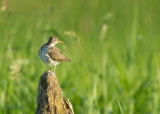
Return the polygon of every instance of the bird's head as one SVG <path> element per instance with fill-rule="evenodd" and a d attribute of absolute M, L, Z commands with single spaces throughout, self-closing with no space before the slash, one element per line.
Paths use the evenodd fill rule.
<path fill-rule="evenodd" d="M 52 47 L 56 45 L 58 43 L 64 43 L 61 41 L 59 41 L 57 37 L 53 36 L 52 35 L 48 41 L 48 44 Z"/>

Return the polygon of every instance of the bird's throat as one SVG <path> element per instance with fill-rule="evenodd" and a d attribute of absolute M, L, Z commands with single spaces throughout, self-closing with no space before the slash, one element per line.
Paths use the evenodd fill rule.
<path fill-rule="evenodd" d="M 54 47 L 56 45 L 52 43 L 53 44 L 49 44 L 49 47 Z"/>

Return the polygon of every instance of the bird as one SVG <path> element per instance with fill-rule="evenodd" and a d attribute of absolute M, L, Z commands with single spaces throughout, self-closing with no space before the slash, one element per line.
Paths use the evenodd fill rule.
<path fill-rule="evenodd" d="M 58 40 L 58 37 L 54 36 L 51 36 L 48 41 L 48 42 L 41 46 L 38 52 L 38 53 L 40 57 L 44 63 L 50 66 L 50 70 L 52 70 L 52 66 L 54 66 L 54 72 L 55 74 L 56 65 L 57 65 L 61 62 L 65 61 L 67 62 L 71 62 L 71 60 L 64 55 L 62 53 L 56 46 L 56 44 L 60 43 L 64 43 L 63 42 Z"/>

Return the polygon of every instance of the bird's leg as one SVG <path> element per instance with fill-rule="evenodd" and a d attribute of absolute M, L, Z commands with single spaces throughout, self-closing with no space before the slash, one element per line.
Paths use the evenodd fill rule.
<path fill-rule="evenodd" d="M 56 64 L 54 68 L 54 74 L 56 69 Z"/>
<path fill-rule="evenodd" d="M 52 71 L 52 66 L 50 66 L 50 70 Z"/>

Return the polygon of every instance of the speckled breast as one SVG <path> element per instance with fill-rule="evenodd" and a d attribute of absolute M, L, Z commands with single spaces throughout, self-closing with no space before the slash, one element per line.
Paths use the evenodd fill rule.
<path fill-rule="evenodd" d="M 48 51 L 48 46 L 44 45 L 45 46 L 42 46 L 38 52 L 38 53 L 40 57 L 44 63 L 50 65 L 48 66 L 53 66 L 59 64 L 57 61 L 55 61 L 49 56 Z"/>

